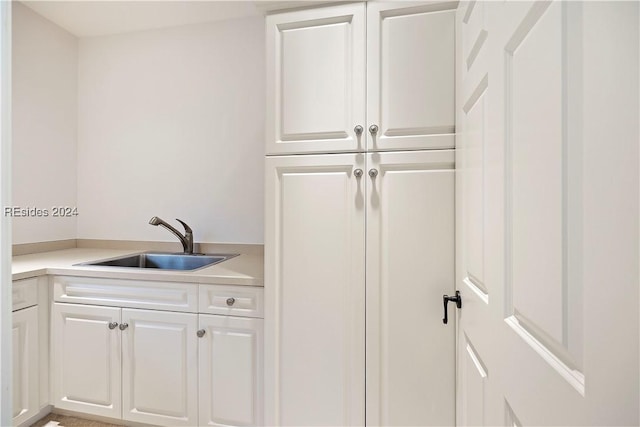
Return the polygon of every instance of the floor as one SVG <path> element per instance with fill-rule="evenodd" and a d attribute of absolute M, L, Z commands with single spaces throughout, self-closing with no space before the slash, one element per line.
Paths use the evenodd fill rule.
<path fill-rule="evenodd" d="M 120 424 L 113 424 L 90 420 L 74 417 L 51 413 L 46 416 L 30 426 L 33 427 L 102 427 L 120 427 Z"/>

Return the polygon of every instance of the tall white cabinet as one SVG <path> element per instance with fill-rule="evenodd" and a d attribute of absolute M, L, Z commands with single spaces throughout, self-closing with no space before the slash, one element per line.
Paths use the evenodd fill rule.
<path fill-rule="evenodd" d="M 454 324 L 442 325 L 442 295 L 454 293 L 454 3 L 360 3 L 277 13 L 267 17 L 267 101 L 265 283 L 265 424 L 270 425 L 453 425 L 455 420 Z"/>
<path fill-rule="evenodd" d="M 267 179 L 265 275 L 265 425 L 364 425 L 365 357 L 365 200 L 364 177 L 357 178 L 353 171 L 364 168 L 364 154 L 321 155 L 271 157 L 266 160 Z"/>

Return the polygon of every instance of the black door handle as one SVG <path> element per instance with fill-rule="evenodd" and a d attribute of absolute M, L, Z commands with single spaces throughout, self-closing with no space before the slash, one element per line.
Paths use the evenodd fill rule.
<path fill-rule="evenodd" d="M 456 291 L 454 296 L 443 295 L 443 302 L 444 314 L 443 323 L 446 324 L 448 323 L 448 309 L 447 311 L 448 302 L 455 302 L 458 309 L 462 308 L 462 299 L 459 291 Z"/>

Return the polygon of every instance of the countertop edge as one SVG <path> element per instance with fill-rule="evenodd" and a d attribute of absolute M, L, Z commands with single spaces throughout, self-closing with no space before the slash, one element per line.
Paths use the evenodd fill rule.
<path fill-rule="evenodd" d="M 35 266 L 22 267 L 19 272 L 12 273 L 12 280 L 20 280 L 49 275 L 59 275 L 79 277 L 106 278 L 129 280 L 175 282 L 201 284 L 246 286 L 264 287 L 264 279 L 250 273 L 260 272 L 263 262 L 263 257 L 252 254 L 242 254 L 229 260 L 198 271 L 155 271 L 143 270 L 139 271 L 126 268 L 122 268 L 78 266 L 76 260 L 84 257 L 78 253 L 74 254 L 75 259 L 67 263 L 51 261 L 56 258 L 57 253 L 63 258 L 69 255 L 68 250 L 46 252 L 40 261 L 37 255 L 28 255 Z M 91 261 L 94 255 L 88 253 L 86 261 Z M 122 253 L 139 253 L 145 251 L 122 251 Z M 21 258 L 24 256 L 18 256 L 14 258 Z M 82 249 L 74 249 L 78 251 Z"/>

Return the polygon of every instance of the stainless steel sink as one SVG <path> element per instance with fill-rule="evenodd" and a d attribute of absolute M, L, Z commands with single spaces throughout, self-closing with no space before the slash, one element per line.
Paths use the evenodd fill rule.
<path fill-rule="evenodd" d="M 237 256 L 239 254 L 178 254 L 156 253 L 142 253 L 127 256 L 76 264 L 82 266 L 103 266 L 154 269 L 190 271 L 216 264 Z"/>

